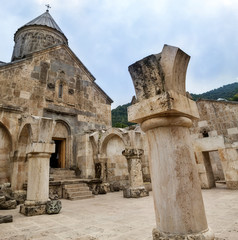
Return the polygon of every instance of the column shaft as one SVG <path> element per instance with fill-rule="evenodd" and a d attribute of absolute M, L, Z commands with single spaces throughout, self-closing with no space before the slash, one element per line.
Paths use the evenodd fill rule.
<path fill-rule="evenodd" d="M 28 155 L 28 177 L 27 196 L 27 200 L 34 201 L 47 201 L 49 198 L 49 162 L 50 154 L 48 153 L 31 153 L 29 154 Z"/>
<path fill-rule="evenodd" d="M 161 232 L 179 234 L 187 234 L 191 232 L 197 233 L 208 229 L 204 208 L 200 184 L 198 177 L 195 161 L 194 154 L 192 150 L 191 141 L 189 131 L 187 127 L 170 126 L 172 127 L 161 127 L 153 129 L 147 131 L 149 143 L 149 155 L 151 163 L 151 173 L 155 207 L 157 227 Z"/>

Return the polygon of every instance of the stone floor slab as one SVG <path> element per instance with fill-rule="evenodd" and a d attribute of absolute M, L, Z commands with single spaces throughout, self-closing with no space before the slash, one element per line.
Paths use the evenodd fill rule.
<path fill-rule="evenodd" d="M 0 224 L 0 240 L 46 240 L 50 239 L 55 240 L 132 240 L 152 240 L 151 232 L 155 225 L 155 219 L 154 214 L 152 192 L 149 197 L 134 199 L 125 199 L 122 192 L 116 192 L 94 197 L 96 198 L 74 201 L 62 199 L 62 211 L 57 215 L 46 215 L 26 217 L 19 213 L 19 206 L 13 210 L 0 210 L 0 215 L 13 215 L 13 223 Z M 215 233 L 217 239 L 234 240 L 238 240 L 238 191 L 219 187 L 212 189 L 202 191 L 205 204 L 206 212 L 209 225 Z"/>

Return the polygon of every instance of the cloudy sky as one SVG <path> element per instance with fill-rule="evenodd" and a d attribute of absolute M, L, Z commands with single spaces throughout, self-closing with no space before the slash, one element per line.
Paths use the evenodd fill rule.
<path fill-rule="evenodd" d="M 18 28 L 43 13 L 46 9 L 45 4 L 51 4 L 50 13 L 67 37 L 69 41 L 69 46 L 96 78 L 96 81 L 101 87 L 114 101 L 112 108 L 130 102 L 134 93 L 133 85 L 128 70 L 129 65 L 151 54 L 161 52 L 164 44 L 177 46 L 191 56 L 187 74 L 187 91 L 194 93 L 201 93 L 231 83 L 238 81 L 238 0 L 233 0 L 66 0 L 8 0 L 10 1 L 0 0 L 0 32 L 1 36 L 0 53 L 0 61 L 9 62 L 11 58 L 14 43 L 13 36 Z"/>

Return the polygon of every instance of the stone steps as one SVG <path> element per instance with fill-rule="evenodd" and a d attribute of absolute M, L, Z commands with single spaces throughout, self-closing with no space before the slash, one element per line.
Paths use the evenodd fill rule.
<path fill-rule="evenodd" d="M 74 170 L 64 169 L 51 169 L 50 172 L 50 179 L 54 179 L 52 180 L 57 181 L 68 179 L 72 179 L 76 178 L 75 172 Z"/>
<path fill-rule="evenodd" d="M 65 184 L 63 188 L 63 192 L 64 198 L 71 200 L 77 200 L 89 198 L 95 197 L 94 196 L 87 185 L 88 184 L 82 183 L 78 183 L 74 184 Z"/>

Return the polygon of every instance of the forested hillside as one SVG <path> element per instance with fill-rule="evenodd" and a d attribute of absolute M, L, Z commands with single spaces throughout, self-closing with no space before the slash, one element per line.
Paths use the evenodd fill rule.
<path fill-rule="evenodd" d="M 216 100 L 220 98 L 223 98 L 227 100 L 232 100 L 230 99 L 234 97 L 234 95 L 238 93 L 238 82 L 236 82 L 234 83 L 225 85 L 221 87 L 201 94 L 191 94 L 194 100 L 203 99 L 209 99 Z"/>
<path fill-rule="evenodd" d="M 191 94 L 191 95 L 195 101 L 199 99 L 205 99 L 216 100 L 220 98 L 232 101 L 238 101 L 238 82 L 236 82 L 231 84 L 225 85 L 221 87 L 201 94 Z M 118 107 L 112 110 L 112 126 L 121 128 L 133 125 L 133 123 L 128 122 L 127 113 L 127 107 L 130 106 L 130 103 L 126 103 L 128 104 L 118 106 Z"/>
<path fill-rule="evenodd" d="M 129 122 L 128 123 L 127 111 L 127 107 L 130 106 L 130 103 L 128 103 L 121 106 L 121 105 L 117 107 L 118 108 L 112 110 L 112 126 L 114 127 L 123 128 L 134 124 Z"/>

